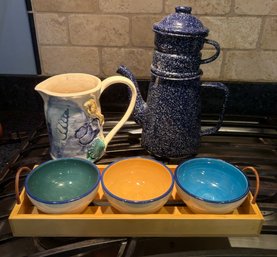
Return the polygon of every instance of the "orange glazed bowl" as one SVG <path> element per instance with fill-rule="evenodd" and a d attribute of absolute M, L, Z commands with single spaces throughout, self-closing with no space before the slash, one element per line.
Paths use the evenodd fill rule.
<path fill-rule="evenodd" d="M 174 184 L 173 174 L 169 168 L 160 162 L 145 158 L 135 157 L 133 158 L 127 158 L 111 164 L 104 170 L 101 179 L 102 188 L 107 199 L 113 207 L 122 213 L 154 213 L 164 206 L 171 194 Z"/>

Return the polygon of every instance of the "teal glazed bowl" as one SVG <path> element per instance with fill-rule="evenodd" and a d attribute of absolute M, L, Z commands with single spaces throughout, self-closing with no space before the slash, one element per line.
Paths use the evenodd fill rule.
<path fill-rule="evenodd" d="M 184 162 L 178 166 L 175 172 L 175 182 L 177 193 L 190 209 L 195 213 L 200 213 L 223 214 L 230 213 L 240 206 L 246 198 L 249 192 L 249 183 L 245 174 L 238 168 L 222 160 L 209 158 L 196 158 Z M 252 167 L 246 167 L 245 169 L 256 170 Z M 255 173 L 257 181 L 259 181 L 257 171 Z M 257 194 L 258 186 L 256 186 L 256 190 L 255 197 Z"/>
<path fill-rule="evenodd" d="M 100 179 L 100 173 L 96 165 L 87 160 L 76 158 L 60 158 L 62 159 L 51 160 L 40 165 L 29 173 L 25 181 L 25 186 L 26 192 L 31 202 L 41 211 L 47 213 L 81 213 L 95 197 L 98 190 Z"/>

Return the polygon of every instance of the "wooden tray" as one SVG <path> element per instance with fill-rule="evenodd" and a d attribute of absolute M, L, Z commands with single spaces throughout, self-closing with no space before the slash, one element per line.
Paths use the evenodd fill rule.
<path fill-rule="evenodd" d="M 122 214 L 118 212 L 109 205 L 103 194 L 102 188 L 100 186 L 99 191 L 93 205 L 89 206 L 82 214 L 45 214 L 40 212 L 31 203 L 23 190 L 20 196 L 21 200 L 21 204 L 16 204 L 13 209 L 9 218 L 9 222 L 14 236 L 27 237 L 110 237 L 164 237 L 207 236 L 211 237 L 244 236 L 256 236 L 260 233 L 263 222 L 263 217 L 257 205 L 251 203 L 252 195 L 250 193 L 242 205 L 231 214 L 193 214 L 178 197 L 174 188 L 172 195 L 167 204 L 159 212 L 152 214 Z M 174 165 L 168 166 L 173 172 L 177 166 Z M 106 166 L 104 165 L 98 165 L 101 172 Z"/>

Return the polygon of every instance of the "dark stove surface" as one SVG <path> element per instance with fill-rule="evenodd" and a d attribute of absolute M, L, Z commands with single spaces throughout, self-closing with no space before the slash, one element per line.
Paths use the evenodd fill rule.
<path fill-rule="evenodd" d="M 220 256 L 225 252 L 231 254 L 227 256 L 277 256 L 277 154 L 276 150 L 277 140 L 277 120 L 258 116 L 254 117 L 226 116 L 223 126 L 216 135 L 202 137 L 201 146 L 197 155 L 192 157 L 207 157 L 218 158 L 229 162 L 241 168 L 245 166 L 254 166 L 259 172 L 261 179 L 261 188 L 258 198 L 258 204 L 264 216 L 265 220 L 261 236 L 256 238 L 243 238 L 239 240 L 232 238 L 148 238 L 141 239 L 129 238 L 116 238 L 111 239 L 103 238 L 13 238 L 7 219 L 15 203 L 14 188 L 14 179 L 16 170 L 21 166 L 27 166 L 31 168 L 35 165 L 50 159 L 48 136 L 44 121 L 43 115 L 39 114 L 33 119 L 22 117 L 15 122 L 6 123 L 8 129 L 0 140 L 1 165 L 0 170 L 0 248 L 1 256 L 131 256 L 158 256 L 164 254 L 163 256 L 178 256 L 173 253 L 186 251 L 187 256 Z M 104 156 L 97 164 L 108 164 L 123 157 L 138 156 L 153 158 L 140 146 L 141 128 L 130 119 L 110 143 Z M 111 113 L 106 115 L 104 131 L 109 131 L 119 120 L 120 114 Z M 216 123 L 216 116 L 203 116 L 202 122 L 203 128 L 211 126 Z M 185 159 L 162 160 L 166 164 L 178 164 Z M 251 190 L 254 190 L 254 176 L 247 174 L 251 185 Z M 27 174 L 23 174 L 20 180 L 21 188 Z M 248 253 L 244 250 L 240 247 L 247 247 Z"/>

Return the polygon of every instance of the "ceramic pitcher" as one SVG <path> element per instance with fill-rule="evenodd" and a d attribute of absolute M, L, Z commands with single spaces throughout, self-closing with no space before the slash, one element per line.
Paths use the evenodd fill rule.
<path fill-rule="evenodd" d="M 127 120 L 132 112 L 136 101 L 136 89 L 133 83 L 128 79 L 122 76 L 113 76 L 101 81 L 99 78 L 92 75 L 79 73 L 69 73 L 54 76 L 38 84 L 35 88 L 40 94 L 44 101 L 44 108 L 50 143 L 50 153 L 52 158 L 73 157 L 83 158 L 95 161 L 102 157 L 108 144 L 117 132 Z M 129 87 L 131 94 L 130 102 L 126 112 L 116 126 L 105 136 L 103 134 L 104 117 L 101 110 L 99 99 L 104 90 L 115 83 L 122 83 Z"/>

